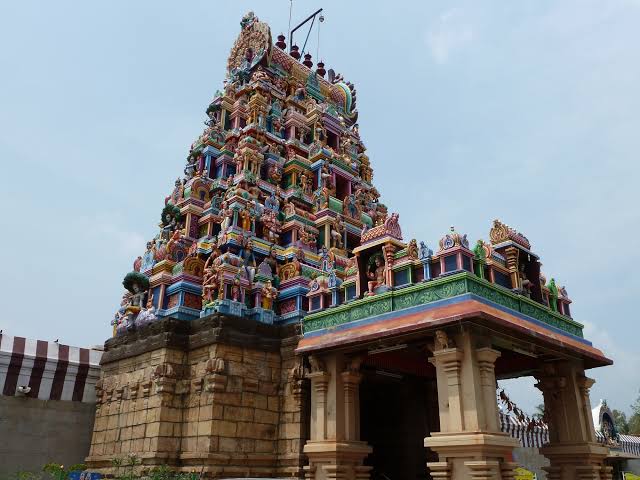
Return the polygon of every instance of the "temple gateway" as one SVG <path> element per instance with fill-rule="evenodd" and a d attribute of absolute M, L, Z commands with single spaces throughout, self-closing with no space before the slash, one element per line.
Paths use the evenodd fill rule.
<path fill-rule="evenodd" d="M 207 478 L 406 479 L 514 479 L 513 450 L 519 443 L 500 427 L 495 380 L 534 375 L 543 394 L 549 442 L 540 450 L 550 461 L 548 480 L 611 479 L 611 469 L 603 464 L 609 448 L 597 443 L 588 392 L 593 383 L 584 371 L 613 363 L 583 337 L 583 326 L 572 318 L 567 290 L 542 273 L 540 260 L 526 236 L 496 219 L 489 228 L 488 239 L 470 243 L 466 235 L 451 227 L 436 243 L 404 239 L 398 214 L 389 212 L 373 182 L 373 170 L 358 128 L 355 86 L 302 52 L 280 35 L 274 45 L 269 27 L 250 12 L 242 19 L 240 33 L 231 50 L 224 85 L 206 108 L 206 128 L 190 147 L 183 172 L 159 208 L 159 228 L 124 279 L 125 294 L 113 321 L 114 336 L 105 343 L 102 375 L 97 385 L 97 410 L 88 467 L 106 475 L 114 474 L 113 459 L 135 455 L 143 470 L 159 464 Z"/>

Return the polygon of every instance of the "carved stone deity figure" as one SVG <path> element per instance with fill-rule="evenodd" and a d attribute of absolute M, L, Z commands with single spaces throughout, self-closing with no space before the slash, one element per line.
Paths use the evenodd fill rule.
<path fill-rule="evenodd" d="M 454 348 L 455 346 L 454 342 L 450 339 L 445 331 L 441 330 L 437 330 L 435 333 L 435 337 L 434 342 L 435 350 L 441 350 L 445 349 Z"/>
<path fill-rule="evenodd" d="M 136 318 L 135 323 L 136 328 L 141 328 L 156 320 L 157 320 L 156 309 L 153 305 L 153 293 L 149 293 L 146 308 L 141 311 Z"/>
<path fill-rule="evenodd" d="M 419 255 L 419 259 L 424 262 L 430 259 L 433 253 L 431 249 L 423 242 L 425 241 L 421 241 L 420 244 Z"/>
<path fill-rule="evenodd" d="M 355 194 L 349 194 L 343 199 L 345 213 L 352 218 L 358 218 L 359 214 L 359 210 Z"/>
<path fill-rule="evenodd" d="M 270 249 L 269 254 L 264 260 L 269 266 L 271 270 L 272 274 L 272 284 L 277 288 L 280 282 L 279 274 L 279 265 L 277 261 L 277 254 L 276 249 L 272 246 Z"/>
<path fill-rule="evenodd" d="M 484 247 L 484 243 L 482 240 L 478 240 L 473 250 L 474 254 L 476 260 L 481 261 L 485 261 L 486 259 L 486 252 Z"/>
<path fill-rule="evenodd" d="M 215 301 L 217 297 L 217 293 L 219 288 L 218 269 L 214 266 L 205 268 L 203 281 L 202 294 L 203 302 L 203 307 Z"/>
<path fill-rule="evenodd" d="M 332 174 L 329 165 L 325 162 L 322 167 L 321 172 L 321 182 L 323 187 L 327 187 L 329 189 L 333 189 Z"/>
<path fill-rule="evenodd" d="M 292 202 L 287 200 L 285 204 L 284 203 L 284 208 L 285 216 L 287 217 L 295 215 L 296 211 L 295 206 Z"/>
<path fill-rule="evenodd" d="M 237 302 L 240 301 L 241 290 L 240 285 L 240 279 L 238 275 L 235 276 L 231 290 L 231 294 L 232 300 Z"/>
<path fill-rule="evenodd" d="M 282 179 L 282 167 L 278 164 L 271 164 L 268 170 L 268 173 L 269 181 L 274 184 L 278 185 L 279 183 Z"/>
<path fill-rule="evenodd" d="M 343 236 L 344 226 L 343 222 L 336 218 L 330 225 L 330 230 L 331 246 L 339 249 L 343 249 Z"/>
<path fill-rule="evenodd" d="M 418 252 L 418 248 L 416 239 L 412 239 L 407 246 L 407 253 L 410 259 L 417 260 L 418 258 L 419 253 Z"/>
<path fill-rule="evenodd" d="M 146 245 L 146 250 L 142 257 L 142 261 L 140 271 L 144 272 L 152 268 L 155 262 L 153 249 L 154 243 L 150 241 Z"/>
<path fill-rule="evenodd" d="M 520 263 L 518 272 L 518 276 L 520 281 L 521 289 L 522 293 L 529 298 L 531 294 L 532 283 L 527 277 L 525 271 L 525 263 Z"/>
<path fill-rule="evenodd" d="M 273 309 L 273 304 L 275 299 L 277 295 L 277 290 L 272 286 L 271 281 L 267 281 L 263 287 L 261 291 L 262 299 L 262 308 L 268 310 Z"/>
<path fill-rule="evenodd" d="M 233 220 L 233 208 L 227 208 L 226 202 L 223 202 L 222 207 L 221 213 L 223 218 L 221 225 L 221 232 L 224 233 L 230 227 Z"/>
<path fill-rule="evenodd" d="M 375 295 L 375 289 L 382 286 L 386 285 L 386 269 L 383 258 L 381 254 L 377 254 L 372 257 L 373 265 L 371 259 L 369 262 L 369 267 L 367 272 L 367 276 L 370 280 L 368 283 L 368 290 L 367 295 Z"/>
<path fill-rule="evenodd" d="M 164 208 L 162 212 L 161 219 L 161 238 L 168 241 L 171 237 L 174 231 L 178 228 L 181 217 L 181 213 L 178 207 L 171 203 L 167 203 Z"/>
<path fill-rule="evenodd" d="M 139 272 L 141 268 L 142 262 L 142 256 L 138 256 L 134 262 L 133 266 L 133 270 L 137 272 Z"/>
<path fill-rule="evenodd" d="M 318 142 L 322 145 L 326 145 L 326 139 L 327 137 L 325 128 L 324 128 L 320 122 L 317 122 L 315 126 L 314 135 L 314 140 Z"/>
<path fill-rule="evenodd" d="M 242 229 L 246 231 L 251 231 L 251 217 L 249 212 L 247 208 L 244 209 L 240 211 L 241 225 Z"/>
<path fill-rule="evenodd" d="M 311 179 L 304 173 L 303 172 L 300 176 L 300 187 L 302 190 L 304 194 L 310 195 L 312 190 L 312 186 Z"/>
<path fill-rule="evenodd" d="M 131 294 L 128 300 L 128 303 L 124 311 L 122 321 L 125 322 L 127 330 L 135 329 L 135 322 L 136 318 L 144 306 L 144 299 L 146 291 L 149 287 L 149 281 L 146 276 L 138 272 L 130 272 L 125 277 L 123 281 L 123 285 Z"/>

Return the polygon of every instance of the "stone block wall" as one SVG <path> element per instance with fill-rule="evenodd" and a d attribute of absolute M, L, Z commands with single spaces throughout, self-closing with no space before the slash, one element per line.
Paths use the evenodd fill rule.
<path fill-rule="evenodd" d="M 103 373 L 97 387 L 98 401 L 91 450 L 87 463 L 94 469 L 111 474 L 111 459 L 134 454 L 142 460 L 141 469 L 160 464 L 172 465 L 178 470 L 204 472 L 209 478 L 244 477 L 302 476 L 302 448 L 307 437 L 303 411 L 308 393 L 299 361 L 294 354 L 297 337 L 293 329 L 256 324 L 247 320 L 217 315 L 192 322 L 180 322 L 169 319 L 106 342 L 103 360 Z"/>

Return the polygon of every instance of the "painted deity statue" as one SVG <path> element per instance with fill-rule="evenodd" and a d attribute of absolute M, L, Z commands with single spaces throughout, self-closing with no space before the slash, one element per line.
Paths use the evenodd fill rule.
<path fill-rule="evenodd" d="M 262 309 L 269 310 L 273 309 L 273 304 L 275 299 L 277 295 L 277 290 L 272 285 L 271 281 L 267 281 L 261 291 L 262 301 Z"/>
<path fill-rule="evenodd" d="M 525 271 L 525 264 L 521 263 L 518 271 L 518 275 L 520 282 L 522 292 L 525 296 L 530 297 L 531 295 L 532 283 L 527 277 Z"/>
<path fill-rule="evenodd" d="M 202 291 L 203 302 L 203 307 L 208 305 L 212 303 L 216 300 L 219 287 L 218 272 L 213 268 L 211 267 L 206 270 L 204 275 Z"/>
<path fill-rule="evenodd" d="M 153 294 L 149 294 L 145 309 L 141 310 L 135 321 L 136 328 L 141 328 L 157 320 L 156 312 L 157 310 L 153 304 Z"/>
<path fill-rule="evenodd" d="M 179 227 L 179 223 L 181 219 L 180 209 L 172 203 L 167 203 L 164 208 L 162 212 L 161 221 L 161 239 L 168 241 L 171 237 L 174 231 Z"/>
<path fill-rule="evenodd" d="M 331 225 L 330 231 L 331 241 L 331 246 L 339 249 L 343 249 L 343 238 L 344 224 L 340 221 L 336 219 Z"/>
<path fill-rule="evenodd" d="M 226 202 L 222 202 L 222 208 L 221 213 L 223 217 L 221 224 L 221 233 L 225 233 L 231 225 L 233 218 L 233 209 L 226 207 Z"/>
<path fill-rule="evenodd" d="M 144 302 L 146 291 L 149 287 L 149 281 L 146 276 L 138 272 L 130 272 L 125 277 L 123 281 L 123 285 L 127 291 L 131 294 L 129 298 L 128 303 L 124 311 L 122 320 L 125 324 L 127 330 L 131 330 L 135 328 L 135 322 L 138 315 L 145 305 Z"/>
<path fill-rule="evenodd" d="M 143 255 L 141 264 L 140 271 L 144 272 L 151 269 L 155 263 L 153 248 L 154 244 L 152 241 L 146 243 L 146 250 Z"/>
<path fill-rule="evenodd" d="M 431 249 L 426 245 L 424 241 L 420 241 L 419 255 L 419 259 L 424 262 L 430 259 L 433 253 Z"/>
<path fill-rule="evenodd" d="M 251 231 L 251 217 L 249 212 L 246 208 L 240 211 L 240 213 L 241 225 L 243 230 L 247 231 Z"/>
<path fill-rule="evenodd" d="M 370 279 L 368 283 L 368 291 L 366 295 L 374 295 L 377 288 L 386 285 L 386 268 L 384 264 L 384 260 L 380 254 L 378 254 L 373 257 L 373 265 L 371 265 L 367 273 L 367 277 Z"/>
<path fill-rule="evenodd" d="M 240 284 L 240 280 L 239 276 L 235 276 L 233 284 L 231 290 L 231 294 L 232 300 L 236 302 L 240 301 L 241 291 Z"/>
<path fill-rule="evenodd" d="M 272 276 L 272 283 L 274 287 L 278 288 L 280 283 L 279 272 L 279 265 L 277 261 L 277 253 L 273 245 L 270 249 L 269 254 L 265 259 L 264 262 L 268 264 L 271 270 Z"/>

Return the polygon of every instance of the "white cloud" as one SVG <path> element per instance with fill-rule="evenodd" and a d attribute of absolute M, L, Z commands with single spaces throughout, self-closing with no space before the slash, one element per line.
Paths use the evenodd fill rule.
<path fill-rule="evenodd" d="M 463 10 L 456 8 L 447 11 L 440 15 L 427 31 L 425 41 L 434 59 L 437 63 L 442 64 L 446 62 L 454 51 L 459 50 L 471 42 L 474 38 L 474 30 L 467 20 Z"/>

